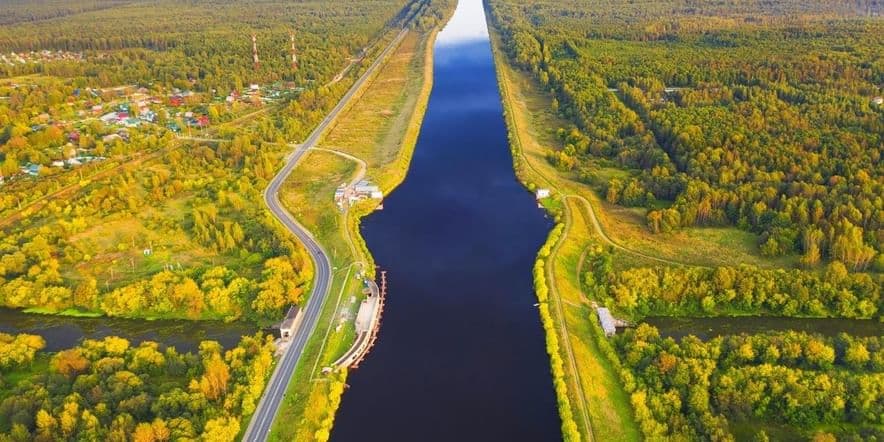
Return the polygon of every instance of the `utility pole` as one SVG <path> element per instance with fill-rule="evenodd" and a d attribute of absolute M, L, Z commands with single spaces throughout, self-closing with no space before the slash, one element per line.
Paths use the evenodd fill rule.
<path fill-rule="evenodd" d="M 297 52 L 296 54 L 295 41 L 294 32 L 290 32 L 291 54 L 291 66 L 293 71 L 296 71 L 298 67 Z"/>
<path fill-rule="evenodd" d="M 253 55 L 254 69 L 257 70 L 259 69 L 259 59 L 257 49 L 256 38 L 256 34 L 252 33 L 252 49 Z"/>

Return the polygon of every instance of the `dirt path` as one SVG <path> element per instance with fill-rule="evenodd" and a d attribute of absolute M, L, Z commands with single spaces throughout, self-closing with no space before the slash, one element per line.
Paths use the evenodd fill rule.
<path fill-rule="evenodd" d="M 315 147 L 311 147 L 309 150 L 326 152 L 334 154 L 353 161 L 357 163 L 359 167 L 356 174 L 349 184 L 351 186 L 364 178 L 367 170 L 367 163 L 363 160 L 357 157 L 342 151 L 334 149 L 328 148 Z"/>
<path fill-rule="evenodd" d="M 312 147 L 308 150 L 314 151 L 318 151 L 330 153 L 350 160 L 356 162 L 358 166 L 357 172 L 356 172 L 348 185 L 351 186 L 363 179 L 365 177 L 367 169 L 367 163 L 362 159 L 342 151 L 326 148 L 316 147 Z M 353 244 L 352 234 L 349 228 L 345 228 L 347 242 L 354 257 L 358 255 L 358 251 L 354 243 Z M 344 215 L 344 220 L 346 226 L 349 222 L 349 210 L 345 210 Z"/>
<path fill-rule="evenodd" d="M 618 250 L 638 257 L 671 265 L 690 265 L 685 263 L 649 255 L 622 245 L 616 242 L 606 234 L 597 217 L 594 206 L 588 199 L 581 195 L 573 193 L 563 192 L 558 184 L 547 176 L 537 168 L 524 152 L 521 132 L 516 125 L 516 116 L 510 116 L 510 122 L 513 126 L 513 131 L 517 145 L 516 149 L 522 163 L 529 168 L 532 173 L 546 183 L 546 185 L 560 195 L 565 205 L 566 217 L 568 210 L 567 199 L 572 198 L 583 203 L 589 216 L 593 229 L 599 238 L 606 244 Z M 504 78 L 502 82 L 503 98 L 511 102 L 510 109 L 514 108 L 516 99 L 512 97 L 511 93 L 508 88 L 509 80 L 507 71 L 502 69 L 501 74 Z M 570 229 L 566 228 L 564 237 Z"/>
<path fill-rule="evenodd" d="M 572 222 L 570 211 L 566 207 L 565 216 L 565 224 L 564 233 L 559 239 L 553 248 L 546 262 L 546 269 L 548 285 L 551 294 L 550 298 L 554 301 L 557 316 L 561 319 L 558 323 L 563 344 L 562 346 L 566 351 L 567 356 L 576 391 L 580 400 L 578 401 L 588 440 L 593 441 L 595 438 L 592 421 L 587 408 L 586 402 L 587 402 L 576 360 L 574 356 L 570 338 L 570 334 L 567 329 L 564 311 L 562 304 L 562 298 L 558 292 L 558 288 L 555 283 L 555 266 L 560 248 L 567 239 L 567 232 L 570 231 Z"/>
<path fill-rule="evenodd" d="M 682 262 L 653 256 L 628 248 L 617 243 L 607 236 L 601 226 L 597 218 L 594 207 L 588 199 L 581 195 L 575 194 L 567 194 L 562 197 L 567 200 L 568 198 L 575 199 L 583 203 L 583 205 L 596 233 L 605 243 L 614 248 L 623 252 L 646 259 L 666 264 L 679 266 L 686 265 L 691 265 Z"/>

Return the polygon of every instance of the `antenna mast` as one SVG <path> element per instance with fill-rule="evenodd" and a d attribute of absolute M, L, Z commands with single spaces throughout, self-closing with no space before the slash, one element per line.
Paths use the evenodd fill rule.
<path fill-rule="evenodd" d="M 297 53 L 296 54 L 295 41 L 294 32 L 290 32 L 291 54 L 291 62 L 292 70 L 297 70 L 298 66 Z"/>
<path fill-rule="evenodd" d="M 259 59 L 257 49 L 256 39 L 256 35 L 252 33 L 252 48 L 253 56 L 254 68 L 257 70 L 259 67 Z"/>

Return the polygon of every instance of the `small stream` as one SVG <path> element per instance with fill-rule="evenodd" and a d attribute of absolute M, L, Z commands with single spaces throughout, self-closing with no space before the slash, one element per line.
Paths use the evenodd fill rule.
<path fill-rule="evenodd" d="M 109 336 L 118 336 L 128 339 L 133 346 L 145 341 L 154 341 L 166 346 L 172 346 L 182 353 L 198 350 L 199 343 L 204 340 L 216 340 L 225 348 L 233 348 L 243 335 L 252 335 L 260 329 L 253 324 L 242 322 L 227 323 L 220 321 L 154 320 L 142 320 L 106 317 L 75 317 L 26 313 L 12 309 L 0 308 L 0 332 L 9 334 L 28 333 L 42 336 L 46 342 L 45 351 L 53 352 L 73 347 L 85 339 L 99 339 Z"/>
<path fill-rule="evenodd" d="M 830 337 L 834 337 L 843 332 L 856 337 L 884 336 L 884 325 L 876 320 L 823 318 L 754 317 L 719 317 L 697 318 L 661 317 L 648 317 L 643 322 L 656 327 L 660 332 L 661 336 L 679 339 L 689 335 L 693 335 L 705 340 L 720 336 L 785 331 L 800 331 L 819 334 Z"/>

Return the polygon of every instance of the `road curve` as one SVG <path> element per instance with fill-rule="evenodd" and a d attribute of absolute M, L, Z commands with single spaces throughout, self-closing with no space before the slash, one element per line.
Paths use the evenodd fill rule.
<path fill-rule="evenodd" d="M 307 342 L 316 326 L 322 306 L 331 286 L 331 264 L 327 254 L 309 231 L 299 224 L 280 202 L 278 194 L 284 182 L 308 149 L 314 146 L 325 131 L 356 93 L 384 61 L 392 50 L 396 48 L 408 32 L 407 28 L 401 31 L 376 59 L 365 73 L 361 76 L 300 146 L 296 148 L 288 158 L 283 168 L 273 179 L 263 193 L 265 203 L 274 216 L 304 245 L 314 262 L 315 272 L 313 289 L 303 310 L 303 318 L 288 347 L 280 359 L 245 432 L 243 440 L 250 442 L 262 442 L 267 440 L 275 417 Z"/>

